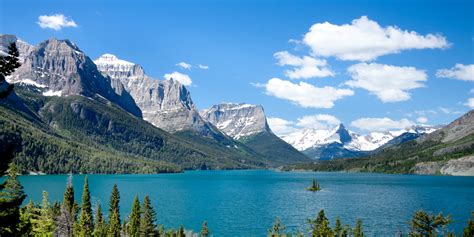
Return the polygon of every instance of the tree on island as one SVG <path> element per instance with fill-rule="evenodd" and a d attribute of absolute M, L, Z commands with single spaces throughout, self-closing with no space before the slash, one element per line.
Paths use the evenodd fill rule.
<path fill-rule="evenodd" d="M 308 191 L 315 192 L 320 190 L 321 189 L 319 183 L 315 180 L 317 179 L 313 179 L 312 184 L 311 186 L 307 188 Z"/>

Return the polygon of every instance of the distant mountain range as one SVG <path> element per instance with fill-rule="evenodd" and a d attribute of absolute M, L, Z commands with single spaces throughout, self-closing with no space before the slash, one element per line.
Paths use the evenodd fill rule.
<path fill-rule="evenodd" d="M 365 135 L 361 135 L 348 130 L 342 123 L 333 129 L 318 129 L 308 128 L 299 130 L 287 135 L 281 136 L 281 138 L 303 153 L 316 160 L 328 160 L 340 158 L 357 157 L 365 156 L 373 153 L 380 148 L 393 145 L 397 145 L 415 139 L 421 135 L 432 133 L 441 127 L 438 126 L 419 125 L 396 131 L 383 132 L 373 132 Z"/>
<path fill-rule="evenodd" d="M 285 167 L 286 170 L 299 169 L 303 169 L 321 171 L 346 171 L 369 172 L 398 173 L 433 174 L 456 175 L 467 175 L 474 176 L 474 110 L 471 110 L 459 118 L 447 125 L 431 133 L 422 135 L 409 141 L 398 144 L 391 144 L 380 148 L 374 153 L 362 158 L 354 159 L 339 159 L 328 161 L 322 161 Z"/>

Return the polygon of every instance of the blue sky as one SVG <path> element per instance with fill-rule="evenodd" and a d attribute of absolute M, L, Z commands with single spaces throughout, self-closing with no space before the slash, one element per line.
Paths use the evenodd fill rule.
<path fill-rule="evenodd" d="M 148 75 L 161 79 L 168 73 L 177 72 L 188 75 L 193 83 L 188 87 L 199 110 L 221 102 L 242 102 L 263 105 L 274 127 L 280 134 L 304 127 L 324 128 L 342 122 L 352 130 L 365 132 L 395 129 L 414 123 L 437 124 L 448 123 L 470 109 L 468 100 L 474 97 L 472 67 L 474 60 L 474 1 L 79 1 L 41 1 L 1 0 L 0 5 L 0 33 L 14 34 L 33 45 L 51 37 L 72 39 L 92 60 L 105 53 L 111 53 L 122 59 L 141 64 Z M 40 16 L 50 16 L 60 14 L 73 23 L 56 29 L 39 27 Z M 190 70 L 177 66 L 180 61 L 194 66 Z M 287 70 L 301 70 L 291 77 Z M 199 64 L 210 67 L 206 69 L 198 68 Z M 474 106 L 474 98 L 470 105 Z"/>

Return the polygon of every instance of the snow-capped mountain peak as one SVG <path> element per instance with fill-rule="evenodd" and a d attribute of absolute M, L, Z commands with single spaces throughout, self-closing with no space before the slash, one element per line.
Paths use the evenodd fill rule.
<path fill-rule="evenodd" d="M 324 129 L 304 128 L 287 135 L 280 137 L 285 141 L 297 149 L 304 152 L 309 150 L 313 151 L 320 148 L 322 149 L 332 144 L 337 144 L 341 149 L 345 149 L 349 151 L 362 152 L 372 151 L 405 134 L 411 134 L 411 137 L 416 137 L 422 134 L 426 134 L 435 131 L 438 127 L 424 125 L 413 126 L 405 129 L 385 132 L 372 132 L 365 135 L 361 135 L 351 131 L 347 130 L 343 124 L 341 124 L 336 127 L 329 129 Z"/>

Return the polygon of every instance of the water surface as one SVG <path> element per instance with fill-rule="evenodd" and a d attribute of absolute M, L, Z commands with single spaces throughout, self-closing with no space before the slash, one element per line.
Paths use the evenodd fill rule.
<path fill-rule="evenodd" d="M 141 200 L 148 194 L 157 213 L 158 222 L 168 227 L 178 228 L 181 223 L 188 229 L 199 231 L 203 221 L 208 220 L 211 232 L 217 236 L 265 236 L 267 231 L 272 225 L 276 217 L 280 218 L 288 230 L 294 231 L 298 229 L 303 231 L 307 228 L 306 220 L 315 216 L 320 209 L 324 209 L 332 224 L 338 215 L 345 224 L 354 225 L 356 218 L 361 218 L 365 229 L 369 236 L 393 236 L 400 230 L 407 231 L 409 219 L 414 211 L 422 208 L 434 213 L 452 213 L 454 221 L 450 228 L 460 234 L 474 208 L 474 177 L 425 176 L 348 173 L 304 172 L 279 172 L 267 170 L 245 170 L 243 171 L 190 171 L 180 174 L 138 175 L 88 175 L 90 184 L 93 205 L 100 201 L 106 213 L 110 192 L 114 183 L 118 184 L 121 196 L 121 212 L 123 218 L 128 215 L 134 196 L 138 194 Z M 67 175 L 46 175 L 44 176 L 21 176 L 21 181 L 29 198 L 40 203 L 42 190 L 48 190 L 51 201 L 61 200 L 67 180 Z M 73 182 L 76 193 L 76 201 L 80 202 L 84 175 L 74 175 Z M 313 177 L 319 181 L 322 188 L 321 192 L 312 193 L 304 189 L 310 185 Z"/>

